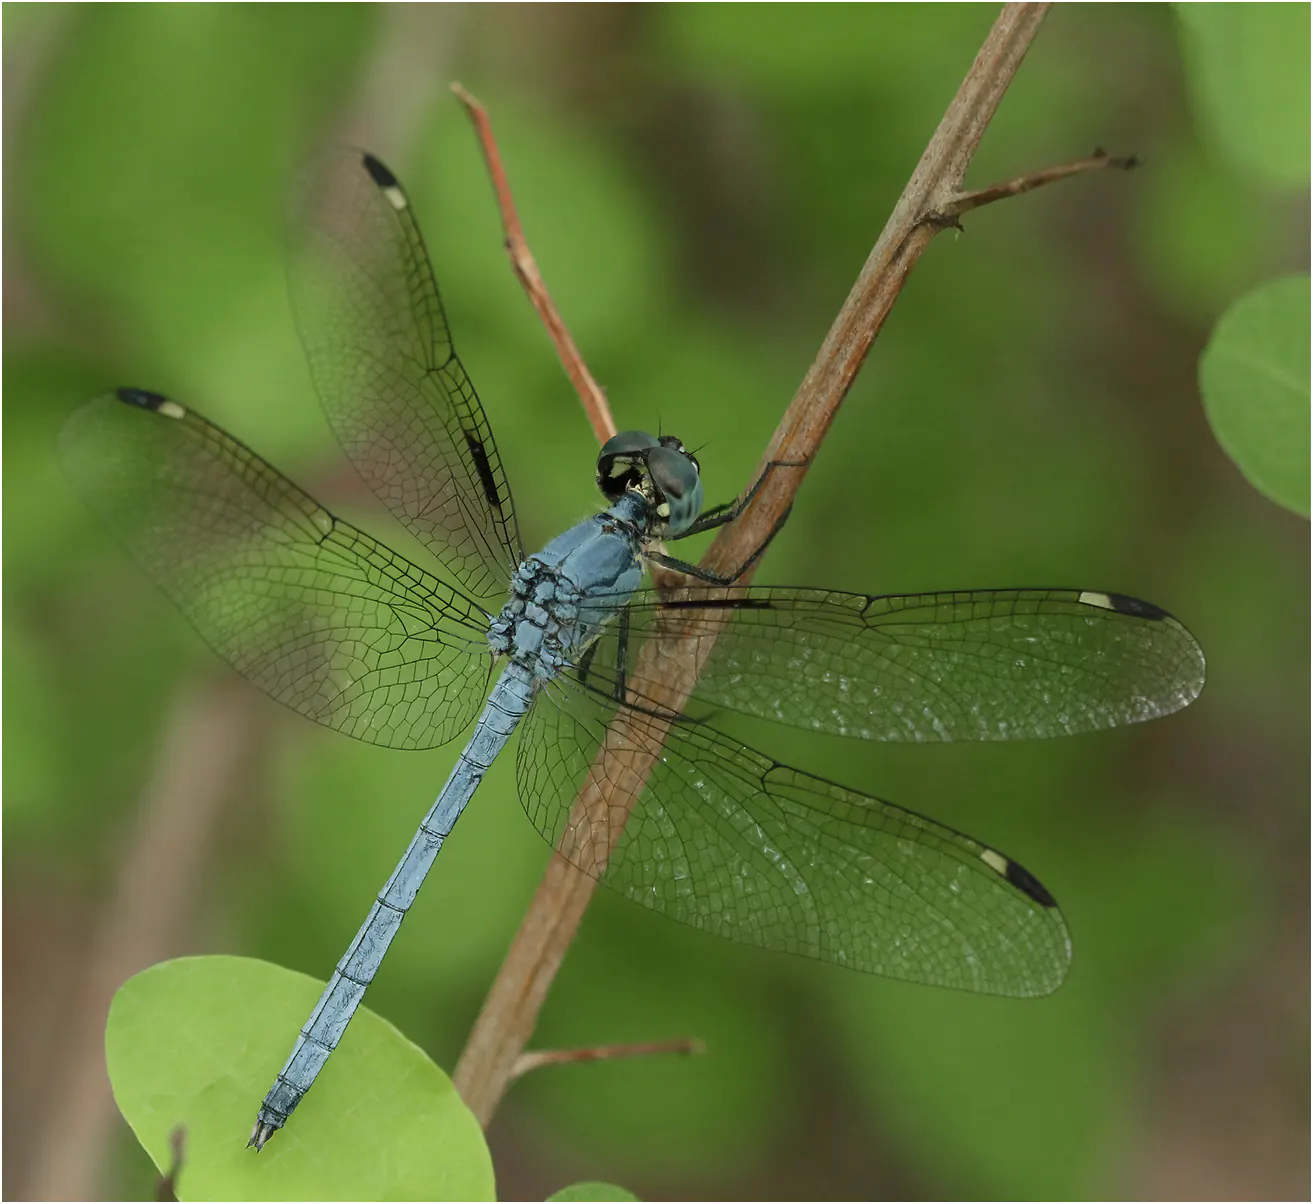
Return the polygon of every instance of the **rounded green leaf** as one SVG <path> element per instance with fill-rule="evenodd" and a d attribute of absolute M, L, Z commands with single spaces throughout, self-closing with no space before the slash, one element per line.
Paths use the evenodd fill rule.
<path fill-rule="evenodd" d="M 1235 302 L 1218 322 L 1200 361 L 1200 386 L 1207 416 L 1219 443 L 1253 485 L 1269 498 L 1305 516 L 1309 515 L 1310 365 L 1310 312 L 1309 277 L 1299 276 L 1266 283 Z"/>
<path fill-rule="evenodd" d="M 185 1131 L 184 1155 L 176 1186 L 179 1200 L 275 1200 L 352 1199 L 494 1200 L 491 1160 L 480 1129 L 445 1074 L 390 1024 L 362 1007 L 316 1085 L 283 1130 L 258 1154 L 246 1144 L 258 1107 L 323 987 L 318 981 L 262 961 L 214 955 L 165 962 L 134 976 L 116 993 L 108 1019 L 106 1045 L 108 1071 L 117 1104 L 144 1148 L 163 1171 L 172 1163 L 169 1135 L 180 1125 Z"/>
<path fill-rule="evenodd" d="M 597 1181 L 585 1181 L 571 1185 L 548 1197 L 548 1202 L 623 1201 L 637 1201 L 638 1197 L 624 1189 L 609 1183 Z"/>

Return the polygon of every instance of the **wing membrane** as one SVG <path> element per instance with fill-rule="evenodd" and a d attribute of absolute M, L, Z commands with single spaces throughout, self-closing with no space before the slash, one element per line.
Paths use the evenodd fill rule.
<path fill-rule="evenodd" d="M 578 671 L 586 683 L 617 696 L 621 678 L 633 694 L 653 696 L 653 682 L 643 679 L 635 651 L 645 638 L 656 638 L 672 651 L 692 647 L 703 664 L 691 697 L 702 703 L 821 732 L 886 741 L 991 740 L 1058 736 L 1144 721 L 1174 712 L 1195 700 L 1204 685 L 1204 657 L 1196 641 L 1176 619 L 1152 604 L 1115 594 L 1073 589 L 1001 589 L 874 597 L 812 589 L 753 588 L 736 590 L 692 588 L 670 598 L 642 590 L 627 609 L 626 621 L 605 632 Z"/>
<path fill-rule="evenodd" d="M 521 732 L 517 766 L 522 801 L 538 831 L 580 869 L 654 912 L 729 939 L 905 980 L 1004 995 L 1044 995 L 1059 986 L 1071 957 L 1067 930 L 1052 898 L 1034 878 L 1003 854 L 931 820 L 782 765 L 702 725 L 626 709 L 619 726 L 611 726 L 616 704 L 591 692 L 549 682 Z M 659 758 L 646 773 L 641 753 L 659 748 Z M 600 834 L 620 835 L 608 859 Z M 625 798 L 639 792 L 625 824 Z"/>
<path fill-rule="evenodd" d="M 374 493 L 476 599 L 501 599 L 521 554 L 511 493 L 484 410 L 455 351 L 425 244 L 401 185 L 380 162 L 364 152 L 341 150 L 325 155 L 314 172 L 302 216 L 304 238 L 294 250 L 289 277 L 296 320 L 322 406 L 344 450 Z"/>
<path fill-rule="evenodd" d="M 69 419 L 61 436 L 61 455 L 72 482 L 218 654 L 271 696 L 309 718 L 367 742 L 398 748 L 429 748 L 445 742 L 467 726 L 483 701 L 490 665 L 483 642 L 488 621 L 481 610 L 450 587 L 331 514 L 235 439 L 180 405 L 154 394 L 126 389 L 91 401 Z"/>

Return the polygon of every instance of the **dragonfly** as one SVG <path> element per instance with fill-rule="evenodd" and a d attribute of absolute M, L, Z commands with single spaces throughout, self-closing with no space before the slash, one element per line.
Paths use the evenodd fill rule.
<path fill-rule="evenodd" d="M 704 716 L 726 711 L 851 739 L 927 742 L 1055 737 L 1155 719 L 1189 705 L 1204 686 L 1204 654 L 1187 629 L 1159 606 L 1103 589 L 987 589 L 884 596 L 735 584 L 667 554 L 666 545 L 735 520 L 750 499 L 704 510 L 700 463 L 677 437 L 624 431 L 601 447 L 595 474 L 605 507 L 526 557 L 506 474 L 483 407 L 455 351 L 426 246 L 404 187 L 374 155 L 348 149 L 328 155 L 297 221 L 301 236 L 289 270 L 292 306 L 316 391 L 343 450 L 376 496 L 433 556 L 432 570 L 418 566 L 329 511 L 236 439 L 180 402 L 143 388 L 118 388 L 75 411 L 61 434 L 61 455 L 73 484 L 220 657 L 282 704 L 338 732 L 393 749 L 433 749 L 475 726 L 449 777 L 332 975 L 261 1106 L 248 1144 L 259 1150 L 287 1121 L 335 1050 L 431 867 L 486 771 L 518 728 L 517 789 L 535 828 L 578 869 L 653 912 L 724 938 L 912 982 L 1008 996 L 1044 996 L 1061 984 L 1072 956 L 1068 930 L 1052 894 L 1002 850 L 881 799 L 791 767 L 721 732 Z M 679 589 L 642 586 L 652 565 L 684 572 Z M 665 679 L 677 658 L 699 670 L 675 695 Z"/>

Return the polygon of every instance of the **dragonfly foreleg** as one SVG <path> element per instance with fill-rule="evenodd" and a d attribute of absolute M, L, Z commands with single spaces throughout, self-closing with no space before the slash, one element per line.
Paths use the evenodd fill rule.
<path fill-rule="evenodd" d="M 777 534 L 783 527 L 791 511 L 791 505 L 783 513 L 753 552 L 732 573 L 720 574 L 682 560 L 658 552 L 644 552 L 646 560 L 712 584 L 726 586 L 731 585 L 742 577 L 764 553 Z"/>
<path fill-rule="evenodd" d="M 741 499 L 715 507 L 705 512 L 686 530 L 668 538 L 676 540 L 715 529 L 735 520 L 747 509 L 773 470 L 781 468 L 805 468 L 810 461 L 794 461 L 772 460 L 765 467 L 746 494 Z M 647 559 L 666 568 L 686 574 L 700 580 L 719 585 L 729 585 L 739 579 L 763 554 L 785 523 L 791 510 L 791 504 L 775 523 L 760 544 L 740 564 L 736 570 L 728 574 L 715 573 L 664 553 L 649 552 L 645 553 Z"/>
<path fill-rule="evenodd" d="M 773 460 L 768 463 L 745 495 L 740 499 L 713 507 L 699 516 L 689 528 L 676 535 L 668 536 L 673 541 L 715 529 L 737 519 L 749 506 L 764 483 L 776 468 L 806 468 L 810 461 L 793 461 Z M 782 525 L 782 520 L 771 533 L 771 539 Z M 754 554 L 753 560 L 764 551 L 764 547 Z"/>

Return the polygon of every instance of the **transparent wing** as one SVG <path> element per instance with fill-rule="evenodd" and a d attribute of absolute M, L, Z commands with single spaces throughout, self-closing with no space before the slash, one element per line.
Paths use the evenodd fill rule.
<path fill-rule="evenodd" d="M 310 174 L 289 274 L 292 303 L 314 383 L 330 423 L 346 453 L 374 493 L 474 597 L 501 600 L 521 553 L 511 494 L 486 415 L 455 352 L 424 241 L 401 185 L 380 162 L 364 152 L 342 149 L 325 155 Z"/>
<path fill-rule="evenodd" d="M 220 656 L 267 693 L 308 718 L 365 741 L 396 748 L 428 748 L 446 742 L 467 726 L 483 701 L 491 665 L 486 646 L 487 615 L 462 595 L 331 514 L 243 445 L 180 404 L 144 391 L 123 389 L 90 402 L 70 418 L 61 435 L 61 456 L 74 485 Z"/>
<path fill-rule="evenodd" d="M 585 682 L 618 697 L 618 680 L 639 696 L 652 696 L 653 683 L 643 678 L 635 651 L 648 636 L 670 647 L 692 645 L 704 663 L 691 697 L 704 704 L 832 734 L 887 741 L 989 740 L 1060 736 L 1148 720 L 1177 711 L 1196 699 L 1204 684 L 1205 662 L 1197 642 L 1175 618 L 1150 603 L 1107 592 L 1069 589 L 1003 589 L 874 597 L 810 589 L 755 588 L 736 590 L 692 588 L 667 601 L 654 591 L 642 591 L 589 651 L 577 672 Z"/>
<path fill-rule="evenodd" d="M 557 680 L 548 684 L 523 725 L 517 756 L 521 799 L 537 829 L 577 867 L 645 907 L 683 923 L 743 943 L 802 955 L 896 978 L 989 993 L 1021 996 L 1046 994 L 1060 985 L 1070 959 L 1068 931 L 1052 898 L 1037 880 L 1005 855 L 955 831 L 894 806 L 782 765 L 702 725 L 624 708 L 621 727 L 610 726 L 616 706 L 605 698 Z M 606 836 L 624 830 L 608 859 Z M 660 747 L 651 769 L 643 754 Z"/>

